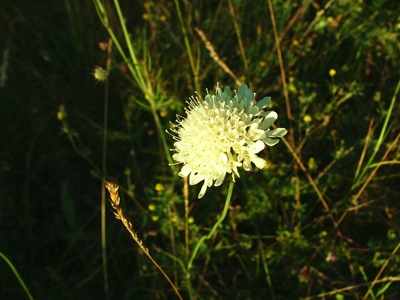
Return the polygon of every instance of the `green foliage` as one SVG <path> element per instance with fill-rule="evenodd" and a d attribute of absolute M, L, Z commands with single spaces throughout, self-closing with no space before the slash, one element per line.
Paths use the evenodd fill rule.
<path fill-rule="evenodd" d="M 0 252 L 19 274 L 17 279 L 6 263 L 0 264 L 0 299 L 23 299 L 28 293 L 39 299 L 103 299 L 143 299 L 174 298 L 174 292 L 163 276 L 133 242 L 119 221 L 114 218 L 108 202 L 102 203 L 102 177 L 111 176 L 118 179 L 123 206 L 140 238 L 186 299 L 306 299 L 327 298 L 388 299 L 398 297 L 400 288 L 399 223 L 399 102 L 399 1 L 273 1 L 276 29 L 272 22 L 268 1 L 146 1 L 43 1 L 39 4 L 17 0 L 0 3 L 0 97 L 2 101 L 0 138 Z M 257 93 L 257 100 L 271 95 L 273 110 L 280 114 L 276 124 L 289 130 L 286 141 L 264 151 L 267 167 L 262 171 L 242 172 L 236 182 L 227 216 L 213 236 L 200 245 L 191 270 L 186 269 L 188 262 L 200 238 L 208 234 L 223 210 L 228 184 L 208 189 L 204 199 L 196 199 L 201 186 L 190 186 L 188 200 L 184 196 L 184 184 L 171 158 L 172 138 L 166 133 L 177 114 L 184 115 L 185 102 L 196 90 L 202 95 L 218 83 L 237 88 L 235 80 L 223 66 L 222 60 L 237 78 Z M 100 65 L 105 82 L 97 82 L 91 71 Z M 102 232 L 104 245 L 109 289 L 105 289 Z M 283 66 L 278 59 L 274 28 L 278 34 Z M 195 29 L 201 30 L 212 46 L 219 61 Z"/>

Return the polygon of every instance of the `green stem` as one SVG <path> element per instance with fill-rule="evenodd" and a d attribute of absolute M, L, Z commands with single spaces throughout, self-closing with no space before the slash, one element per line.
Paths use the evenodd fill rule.
<path fill-rule="evenodd" d="M 387 134 L 388 130 L 388 124 L 393 111 L 397 96 L 400 90 L 400 81 L 399 81 L 396 88 L 392 99 L 387 112 L 386 115 L 381 131 L 372 153 L 366 165 L 361 172 L 361 174 L 356 177 L 352 189 L 354 188 L 359 181 L 361 181 L 368 169 L 372 163 L 376 155 L 379 151 Z"/>
<path fill-rule="evenodd" d="M 230 183 L 227 196 L 226 199 L 224 208 L 222 213 L 220 217 L 214 225 L 209 234 L 202 237 L 197 244 L 194 250 L 188 263 L 188 272 L 190 272 L 194 259 L 195 259 L 200 248 L 203 244 L 206 239 L 210 239 L 214 234 L 219 225 L 222 223 L 226 216 L 230 203 L 232 195 L 234 184 L 234 183 L 233 179 Z"/>
<path fill-rule="evenodd" d="M 25 291 L 29 299 L 32 300 L 34 299 L 29 290 L 25 284 L 23 280 L 14 266 L 10 260 L 1 252 L 0 253 L 0 257 L 4 259 L 4 260 L 9 266 L 15 275 L 21 285 Z"/>
<path fill-rule="evenodd" d="M 196 90 L 199 90 L 198 81 L 198 76 L 195 65 L 190 45 L 185 25 L 183 20 L 179 2 L 178 0 L 174 0 L 177 11 L 178 16 L 181 26 L 182 33 L 184 38 L 186 48 L 190 64 L 194 78 L 194 83 Z"/>
<path fill-rule="evenodd" d="M 153 96 L 152 90 L 149 90 L 144 80 L 142 70 L 140 70 L 139 63 L 132 45 L 131 38 L 126 27 L 125 20 L 120 7 L 119 2 L 118 0 L 114 0 L 114 4 L 116 8 L 117 13 L 121 26 L 124 36 L 132 61 L 135 70 L 132 74 L 142 91 L 146 91 L 151 93 L 152 94 L 148 96 Z"/>

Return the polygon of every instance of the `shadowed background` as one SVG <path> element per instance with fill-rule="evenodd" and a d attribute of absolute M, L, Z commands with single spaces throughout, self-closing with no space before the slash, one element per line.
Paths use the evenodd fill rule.
<path fill-rule="evenodd" d="M 186 298 L 185 279 L 178 264 L 158 248 L 186 261 L 186 247 L 192 250 L 199 236 L 206 234 L 222 209 L 228 185 L 209 189 L 203 200 L 196 199 L 200 186 L 190 187 L 190 220 L 185 217 L 181 180 L 168 165 L 161 138 L 177 114 L 184 115 L 185 100 L 196 90 L 204 96 L 206 88 L 214 90 L 216 83 L 236 89 L 238 80 L 246 84 L 257 93 L 256 99 L 272 96 L 273 110 L 280 114 L 276 124 L 291 131 L 283 142 L 263 153 L 269 164 L 264 171 L 243 172 L 235 187 L 230 213 L 218 233 L 197 258 L 193 287 L 203 299 L 293 299 L 322 296 L 361 299 L 368 293 L 370 297 L 393 299 L 400 297 L 399 254 L 392 255 L 398 247 L 400 230 L 399 187 L 399 103 L 395 101 L 399 80 L 399 20 L 400 4 L 395 1 L 273 1 L 274 13 L 266 1 L 120 1 L 121 8 L 138 61 L 153 92 L 152 100 L 136 82 L 127 67 L 133 60 L 124 61 L 114 43 L 108 48 L 109 36 L 95 8 L 96 1 L 41 1 L 33 3 L 17 0 L 0 2 L 0 252 L 10 260 L 36 299 L 50 299 L 172 299 L 174 294 L 166 281 L 136 246 L 106 203 L 107 289 L 104 280 L 101 235 L 102 177 L 104 173 L 118 180 L 125 209 L 144 243 Z M 26 293 L 3 258 L 0 263 L 0 299 L 24 299 Z M 106 1 L 109 22 L 124 50 L 128 49 L 113 1 Z M 109 73 L 108 83 L 96 81 L 91 73 L 95 66 L 106 68 L 107 58 L 114 67 Z M 196 31 L 198 27 L 211 44 L 214 54 Z M 189 231 L 189 245 L 185 244 L 185 225 Z M 169 147 L 173 148 L 171 136 L 165 134 Z M 105 130 L 107 134 L 107 148 L 102 144 Z M 182 13 L 182 22 L 178 19 L 177 3 Z M 108 126 L 104 126 L 104 113 L 108 115 Z M 277 47 L 282 52 L 282 62 L 278 59 Z M 279 48 L 273 31 L 279 35 Z"/>

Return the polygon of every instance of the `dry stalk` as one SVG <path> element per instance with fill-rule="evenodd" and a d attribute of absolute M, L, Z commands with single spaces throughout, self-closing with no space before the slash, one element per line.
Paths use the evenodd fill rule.
<path fill-rule="evenodd" d="M 208 50 L 212 59 L 228 74 L 235 80 L 236 84 L 240 86 L 243 84 L 235 75 L 230 68 L 226 65 L 224 61 L 222 61 L 215 50 L 213 46 L 208 40 L 205 35 L 203 31 L 196 27 L 195 28 L 195 29 L 198 34 L 205 44 L 205 46 Z"/>
<path fill-rule="evenodd" d="M 152 257 L 149 252 L 149 249 L 143 245 L 143 243 L 140 239 L 137 234 L 134 230 L 131 222 L 127 218 L 122 208 L 120 201 L 120 197 L 118 192 L 119 186 L 118 184 L 105 180 L 105 186 L 109 192 L 110 196 L 110 202 L 112 206 L 115 217 L 121 221 L 125 227 L 129 232 L 134 240 L 139 246 L 140 248 L 152 262 L 159 270 L 167 280 L 169 282 L 179 299 L 183 299 L 175 285 L 172 282 L 168 276 Z"/>

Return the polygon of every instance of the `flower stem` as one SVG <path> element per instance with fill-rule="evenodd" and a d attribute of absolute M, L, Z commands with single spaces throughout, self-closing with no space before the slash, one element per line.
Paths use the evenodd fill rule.
<path fill-rule="evenodd" d="M 34 299 L 26 285 L 22 278 L 16 269 L 11 261 L 1 252 L 0 253 L 0 258 L 2 258 L 8 265 L 11 269 L 21 285 L 27 295 L 30 300 L 32 300 Z"/>
<path fill-rule="evenodd" d="M 188 263 L 187 269 L 189 273 L 194 260 L 195 259 L 200 248 L 206 239 L 210 239 L 214 234 L 219 225 L 222 223 L 226 216 L 229 207 L 234 185 L 233 179 L 230 183 L 227 196 L 225 201 L 225 205 L 222 214 L 214 225 L 209 233 L 201 238 L 194 249 L 194 250 Z"/>

